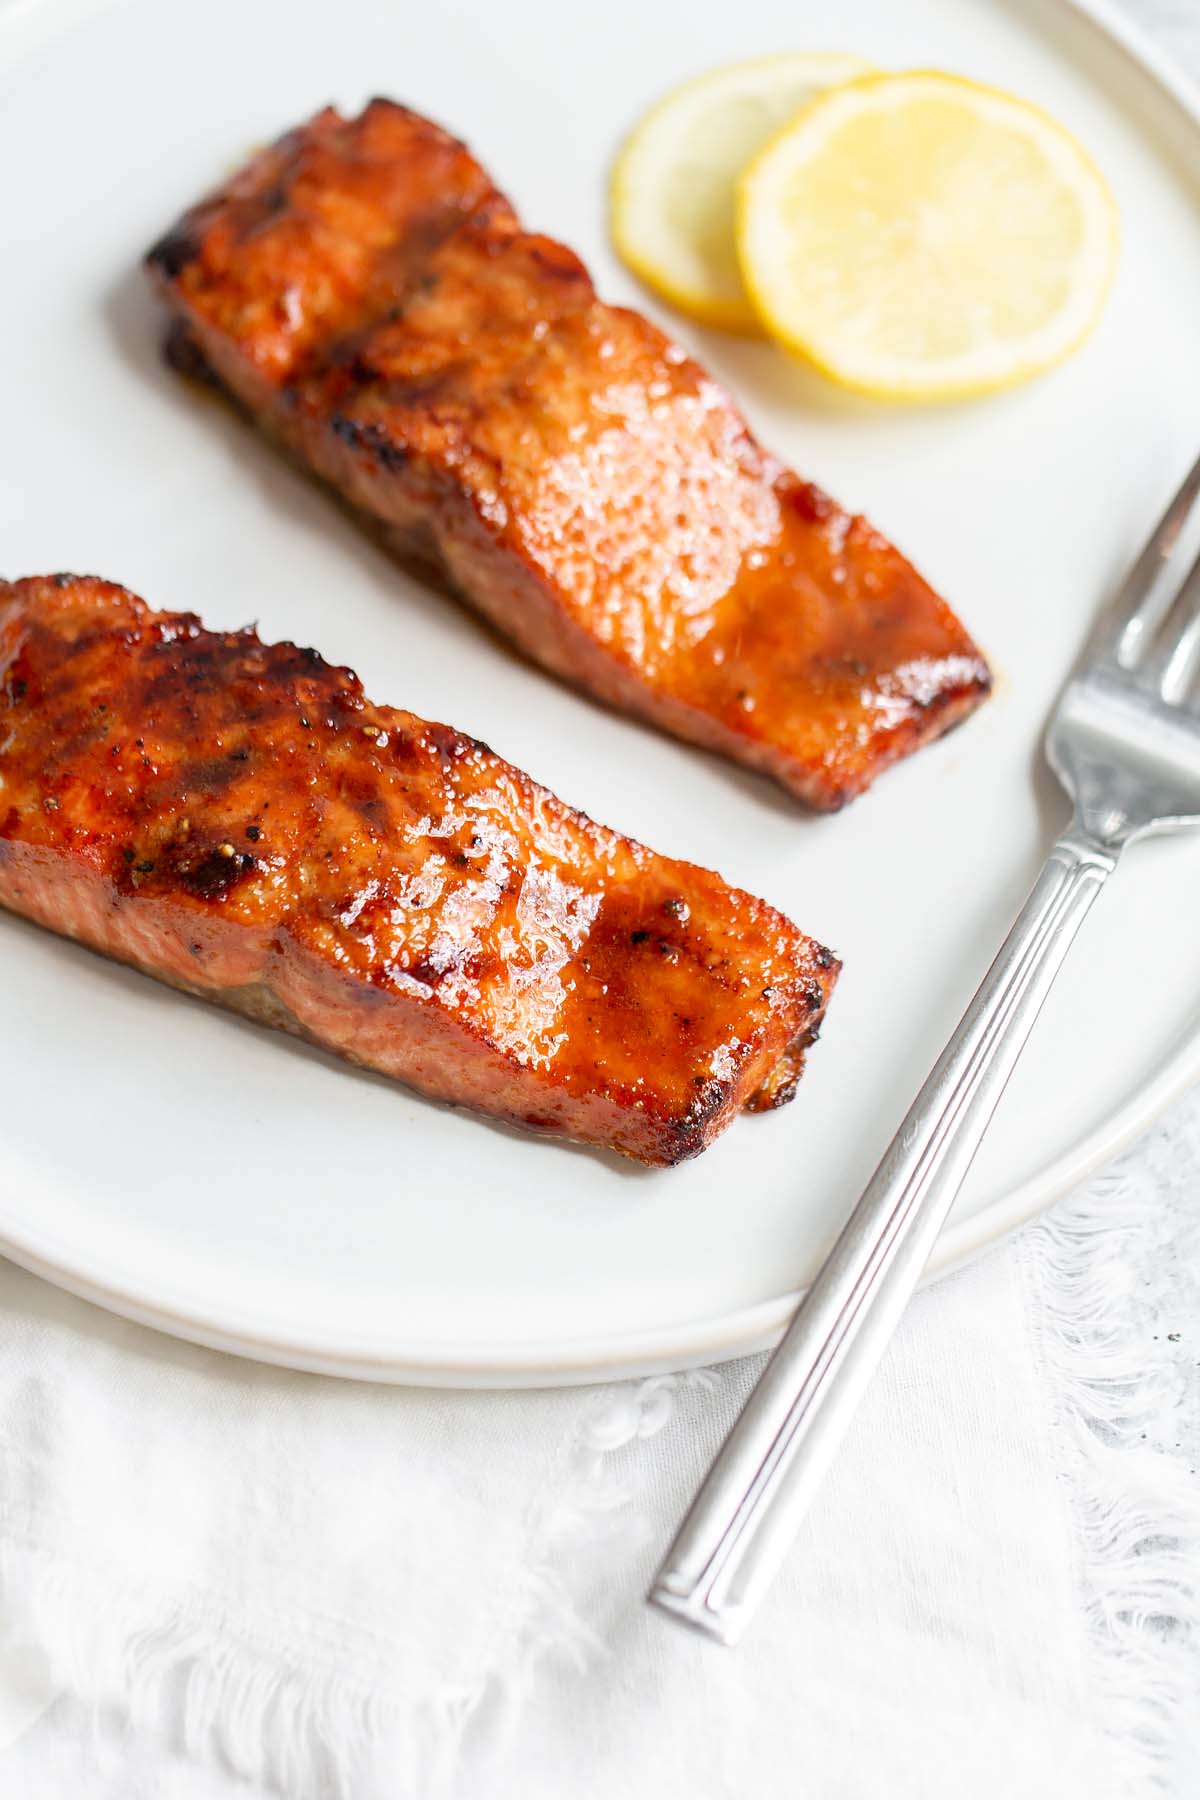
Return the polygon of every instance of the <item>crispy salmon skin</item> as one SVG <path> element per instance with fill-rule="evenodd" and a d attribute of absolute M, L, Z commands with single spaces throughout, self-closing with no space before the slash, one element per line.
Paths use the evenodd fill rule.
<path fill-rule="evenodd" d="M 350 120 L 328 108 L 257 156 L 224 187 L 186 213 L 148 254 L 148 268 L 175 321 L 174 342 L 193 368 L 205 367 L 275 438 L 378 524 L 405 558 L 429 566 L 535 660 L 611 705 L 773 776 L 813 808 L 835 809 L 866 788 L 881 770 L 964 718 L 990 690 L 988 666 L 951 610 L 886 539 L 762 451 L 728 397 L 703 368 L 637 313 L 601 303 L 581 262 L 560 243 L 527 231 L 468 150 L 426 119 L 383 99 Z"/>
<path fill-rule="evenodd" d="M 152 611 L 129 591 L 99 579 L 61 575 L 0 584 L 0 905 L 177 986 L 293 1032 L 438 1098 L 473 1107 L 519 1125 L 609 1147 L 650 1165 L 672 1164 L 702 1151 L 739 1110 L 789 1098 L 804 1048 L 816 1035 L 839 963 L 774 909 L 698 867 L 663 857 L 574 811 L 476 740 L 403 711 L 371 705 L 354 674 L 292 644 L 263 645 L 252 631 L 210 633 L 193 616 Z"/>

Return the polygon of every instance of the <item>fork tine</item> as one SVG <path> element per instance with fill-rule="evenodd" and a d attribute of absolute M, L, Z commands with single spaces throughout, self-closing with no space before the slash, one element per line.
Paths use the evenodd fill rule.
<path fill-rule="evenodd" d="M 1114 654 L 1120 667 L 1132 668 L 1139 663 L 1154 635 L 1154 628 L 1167 600 L 1168 578 L 1178 544 L 1200 497 L 1200 457 L 1184 479 L 1111 606 L 1108 616 L 1110 633 L 1116 634 Z"/>
<path fill-rule="evenodd" d="M 1186 697 L 1194 675 L 1200 667 L 1200 554 L 1198 554 L 1169 608 L 1152 648 L 1139 670 L 1139 677 L 1156 685 L 1163 699 L 1171 704 L 1177 704 Z"/>

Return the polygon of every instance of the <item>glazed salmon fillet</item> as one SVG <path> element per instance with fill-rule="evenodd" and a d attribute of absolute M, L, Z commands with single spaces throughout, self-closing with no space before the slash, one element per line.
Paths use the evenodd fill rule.
<path fill-rule="evenodd" d="M 583 263 L 557 241 L 528 232 L 466 148 L 423 117 L 378 99 L 352 120 L 328 108 L 257 156 L 224 187 L 186 213 L 149 253 L 148 267 L 173 316 L 175 360 L 210 373 L 279 441 L 377 525 L 405 560 L 433 570 L 535 661 L 613 706 L 773 776 L 813 808 L 834 809 L 864 790 L 884 768 L 964 718 L 989 692 L 989 669 L 956 616 L 887 540 L 762 450 L 720 385 L 644 317 L 599 301 Z"/>
<path fill-rule="evenodd" d="M 0 584 L 0 905 L 174 985 L 300 1035 L 431 1095 L 534 1129 L 609 1147 L 650 1165 L 671 1164 L 701 1152 L 742 1107 L 761 1108 L 788 1099 L 836 978 L 838 961 L 769 906 L 693 865 L 663 857 L 574 811 L 476 740 L 403 711 L 371 705 L 354 674 L 290 644 L 263 645 L 252 631 L 210 633 L 193 616 L 152 611 L 129 591 L 101 580 L 61 575 Z"/>

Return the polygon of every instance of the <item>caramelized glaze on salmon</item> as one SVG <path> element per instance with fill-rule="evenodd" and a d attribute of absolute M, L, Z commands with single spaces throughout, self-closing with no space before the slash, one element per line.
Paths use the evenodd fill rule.
<path fill-rule="evenodd" d="M 837 974 L 837 960 L 769 906 L 695 866 L 662 857 L 574 811 L 475 740 L 406 712 L 371 705 L 354 674 L 290 644 L 263 645 L 253 632 L 209 633 L 194 616 L 152 612 L 127 590 L 96 579 L 56 576 L 0 584 L 0 905 L 185 989 L 292 1031 L 432 1095 L 532 1128 L 611 1147 L 648 1164 L 670 1164 L 700 1152 L 740 1109 L 788 1099 Z"/>
<path fill-rule="evenodd" d="M 612 705 L 772 775 L 813 807 L 832 809 L 864 790 L 882 769 L 963 718 L 989 691 L 988 668 L 956 616 L 886 539 L 762 451 L 726 394 L 697 363 L 637 313 L 601 303 L 581 262 L 558 242 L 528 232 L 464 146 L 409 110 L 379 99 L 350 121 L 329 108 L 285 136 L 179 221 L 148 255 L 149 268 L 176 319 L 176 348 L 206 367 L 270 432 L 382 527 L 405 558 L 430 566 L 533 658 Z"/>

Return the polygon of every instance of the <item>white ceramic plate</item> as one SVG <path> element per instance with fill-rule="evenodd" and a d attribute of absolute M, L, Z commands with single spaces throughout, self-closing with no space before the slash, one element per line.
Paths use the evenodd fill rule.
<path fill-rule="evenodd" d="M 1128 561 L 1200 440 L 1200 125 L 1193 110 L 1083 13 L 1030 0 L 851 0 L 832 29 L 825 6 L 756 0 L 656 9 L 636 0 L 589 5 L 207 0 L 202 15 L 144 0 L 41 0 L 0 13 L 0 551 L 5 572 L 98 571 L 224 627 L 249 620 L 357 666 L 372 694 L 474 731 L 591 814 L 767 896 L 846 959 L 830 1022 L 793 1106 L 734 1126 L 700 1161 L 664 1174 L 535 1140 L 438 1106 L 160 988 L 9 918 L 0 918 L 0 1249 L 77 1292 L 167 1330 L 273 1361 L 392 1380 L 476 1383 L 560 1382 L 723 1357 L 769 1339 L 819 1260 L 1000 939 L 1063 812 L 1037 752 L 1041 723 L 1094 607 Z M 411 582 L 218 404 L 190 393 L 158 363 L 159 320 L 136 267 L 140 252 L 178 211 L 249 149 L 331 98 L 351 107 L 375 90 L 403 98 L 466 135 L 529 220 L 580 249 L 607 294 L 661 313 L 611 257 L 604 232 L 604 172 L 621 132 L 669 84 L 721 60 L 796 45 L 853 51 L 886 66 L 941 65 L 1012 89 L 1050 108 L 1090 146 L 1116 190 L 1125 223 L 1125 258 L 1098 336 L 1062 371 L 1010 396 L 924 414 L 845 399 L 771 350 L 670 324 L 731 384 L 764 439 L 892 534 L 952 601 L 996 662 L 999 693 L 963 731 L 911 761 L 840 818 L 807 820 L 765 784 L 600 710 L 499 650 L 470 616 Z M 1009 1229 L 1117 1148 L 1200 1071 L 1199 841 L 1153 844 L 1131 856 L 1089 924 L 1029 1049 L 939 1252 L 940 1267 Z"/>

